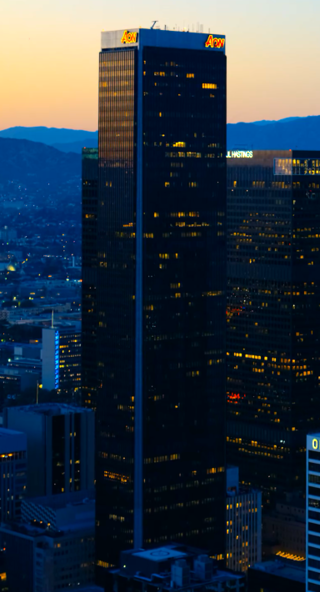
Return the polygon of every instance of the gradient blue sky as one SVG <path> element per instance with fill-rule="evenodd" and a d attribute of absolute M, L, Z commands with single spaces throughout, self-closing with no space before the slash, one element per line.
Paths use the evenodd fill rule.
<path fill-rule="evenodd" d="M 157 19 L 160 26 L 187 28 L 203 23 L 204 31 L 226 34 L 228 63 L 228 122 L 276 119 L 292 116 L 316 115 L 320 113 L 320 37 L 319 33 L 320 13 L 320 0 L 204 0 L 200 1 L 183 0 L 162 0 L 158 2 L 143 0 L 122 0 L 118 2 L 103 0 L 0 0 L 0 129 L 17 125 L 30 126 L 68 127 L 92 130 L 97 129 L 97 107 L 98 57 L 101 31 L 134 27 L 150 27 L 153 20 Z"/>

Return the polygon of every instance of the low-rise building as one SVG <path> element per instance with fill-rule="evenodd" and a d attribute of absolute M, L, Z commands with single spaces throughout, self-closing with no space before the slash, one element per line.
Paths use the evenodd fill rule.
<path fill-rule="evenodd" d="M 57 590 L 61 591 L 90 586 L 94 584 L 94 569 L 95 547 L 94 531 L 95 527 L 95 509 L 94 492 L 88 491 L 34 499 L 25 500 L 22 511 L 22 522 L 9 524 L 0 526 L 0 538 L 1 546 L 5 551 L 5 570 L 9 592 L 40 592 Z"/>
<path fill-rule="evenodd" d="M 226 473 L 227 496 L 226 503 L 226 564 L 228 568 L 237 571 L 246 572 L 251 565 L 261 561 L 261 541 L 262 537 L 261 520 L 262 495 L 260 491 L 252 489 L 244 488 L 239 485 L 239 471 L 238 467 L 228 467 Z"/>
<path fill-rule="evenodd" d="M 286 560 L 273 559 L 268 561 L 259 563 L 249 568 L 248 573 L 248 592 L 259 592 L 263 591 L 268 592 L 305 592 L 305 562 L 297 562 Z"/>
<path fill-rule="evenodd" d="M 27 440 L 25 434 L 23 433 L 4 428 L 0 428 L 0 472 L 1 476 L 0 483 L 0 518 L 1 522 L 10 521 L 20 517 L 21 507 L 21 502 L 27 491 Z"/>
<path fill-rule="evenodd" d="M 4 413 L 4 426 L 24 432 L 27 436 L 28 458 L 28 496 L 40 496 L 71 492 L 94 487 L 94 414 L 92 410 L 60 403 L 43 403 L 33 405 L 5 408 Z"/>
<path fill-rule="evenodd" d="M 205 591 L 227 592 L 228 591 L 241 592 L 245 590 L 245 580 L 243 574 L 236 574 L 226 570 L 219 569 L 216 563 L 201 551 L 181 544 L 170 544 L 163 547 L 146 550 L 142 549 L 125 551 L 121 553 L 119 569 L 111 569 L 108 573 L 107 589 L 112 591 L 130 592 L 128 591 L 142 592 L 146 590 L 150 592 L 164 592 L 173 590 L 188 590 L 188 592 Z"/>
<path fill-rule="evenodd" d="M 286 494 L 283 500 L 277 502 L 275 508 L 263 515 L 263 554 L 266 558 L 276 554 L 283 557 L 297 556 L 304 560 L 306 556 L 306 518 L 305 499 L 297 495 Z"/>

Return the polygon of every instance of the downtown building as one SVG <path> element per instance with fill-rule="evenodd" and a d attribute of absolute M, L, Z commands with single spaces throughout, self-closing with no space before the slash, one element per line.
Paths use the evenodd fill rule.
<path fill-rule="evenodd" d="M 228 466 L 226 470 L 226 485 L 227 489 L 226 510 L 226 567 L 232 571 L 247 572 L 248 568 L 256 563 L 260 562 L 262 558 L 262 522 L 261 518 L 262 498 L 261 491 L 239 486 L 239 471 L 238 467 L 232 467 Z"/>
<path fill-rule="evenodd" d="M 9 407 L 4 410 L 4 425 L 10 430 L 2 430 L 10 433 L 11 430 L 18 430 L 26 440 L 27 450 L 27 488 L 28 496 L 47 496 L 80 491 L 94 488 L 94 446 L 95 420 L 94 413 L 89 409 L 61 403 L 43 403 L 39 404 L 14 407 Z"/>
<path fill-rule="evenodd" d="M 27 494 L 27 440 L 25 434 L 20 431 L 11 430 L 0 427 L 0 466 L 1 470 L 0 493 L 0 519 L 1 523 L 10 522 L 21 517 L 21 504 L 23 499 Z"/>
<path fill-rule="evenodd" d="M 240 481 L 262 488 L 267 496 L 287 491 L 303 490 L 305 486 L 305 450 L 306 434 L 319 426 L 320 416 L 319 398 L 320 312 L 319 306 L 320 298 L 319 282 L 320 274 L 320 152 L 289 151 L 265 151 L 231 152 L 227 153 L 228 183 L 227 205 L 228 215 L 227 264 L 227 444 L 228 461 L 240 466 Z"/>
<path fill-rule="evenodd" d="M 60 394 L 64 395 L 73 393 L 73 395 L 80 389 L 81 381 L 81 333 L 76 327 L 71 325 L 67 326 L 63 326 L 47 327 L 42 329 L 42 387 L 48 391 L 57 390 Z"/>
<path fill-rule="evenodd" d="M 153 29 L 137 29 L 102 33 L 102 48 L 99 59 L 99 150 L 96 175 L 94 169 L 94 154 L 83 151 L 83 261 L 83 350 L 97 353 L 82 358 L 85 404 L 96 408 L 97 565 L 104 569 L 118 563 L 120 552 L 126 549 L 178 541 L 207 549 L 211 555 L 221 559 L 225 548 L 225 384 L 226 130 L 226 64 L 224 36 Z"/>
<path fill-rule="evenodd" d="M 320 592 L 320 434 L 318 432 L 307 435 L 307 447 L 306 456 L 307 466 L 306 503 L 307 518 L 306 525 L 306 592 Z"/>
<path fill-rule="evenodd" d="M 27 498 L 22 501 L 21 512 L 21 519 L 7 524 L 0 523 L 0 541 L 1 555 L 4 560 L 8 590 L 18 592 L 66 591 L 72 589 L 84 591 L 86 586 L 93 586 L 95 566 L 95 493 L 93 489 L 36 498 Z"/>

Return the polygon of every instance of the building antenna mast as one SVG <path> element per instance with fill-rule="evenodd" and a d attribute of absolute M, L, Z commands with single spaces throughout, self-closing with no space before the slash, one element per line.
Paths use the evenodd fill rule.
<path fill-rule="evenodd" d="M 155 25 L 155 24 L 159 21 L 155 20 L 150 28 L 153 29 L 154 29 Z"/>

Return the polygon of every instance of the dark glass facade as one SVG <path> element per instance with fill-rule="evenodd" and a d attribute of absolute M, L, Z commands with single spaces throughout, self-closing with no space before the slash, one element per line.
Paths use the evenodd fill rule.
<path fill-rule="evenodd" d="M 226 149 L 226 60 L 224 52 L 203 50 L 206 36 L 200 35 L 199 50 L 177 47 L 180 38 L 187 39 L 186 34 L 172 33 L 172 47 L 163 47 L 159 41 L 166 32 L 147 31 L 150 43 L 142 44 L 144 31 L 139 31 L 140 45 L 105 49 L 100 53 L 99 116 L 99 191 L 97 211 L 97 461 L 97 564 L 103 567 L 118 563 L 119 551 L 135 546 L 160 544 L 175 540 L 207 548 L 212 555 L 223 556 L 225 540 L 225 365 Z"/>
<path fill-rule="evenodd" d="M 228 158 L 228 186 L 227 209 L 228 222 L 227 257 L 227 322 L 227 460 L 240 466 L 240 477 L 243 481 L 263 488 L 266 494 L 305 487 L 305 438 L 308 431 L 319 425 L 320 415 L 319 398 L 319 356 L 320 320 L 319 303 L 320 253 L 319 249 L 320 227 L 320 153 L 291 151 L 254 151 L 251 158 Z"/>
<path fill-rule="evenodd" d="M 96 298 L 97 294 L 97 215 L 98 193 L 98 149 L 90 148 L 84 148 L 82 152 L 82 272 L 82 321 L 81 376 L 82 398 L 83 404 L 96 408 L 95 396 L 97 388 L 96 348 L 97 316 Z"/>

